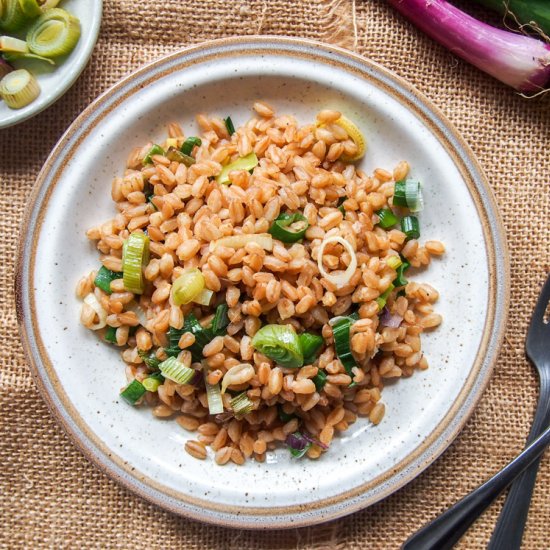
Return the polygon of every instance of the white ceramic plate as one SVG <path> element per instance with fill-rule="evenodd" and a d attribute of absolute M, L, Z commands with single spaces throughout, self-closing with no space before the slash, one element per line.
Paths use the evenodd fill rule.
<path fill-rule="evenodd" d="M 119 83 L 86 110 L 62 138 L 43 168 L 27 213 L 18 267 L 18 307 L 25 347 L 39 386 L 53 411 L 86 455 L 114 478 L 142 496 L 177 513 L 219 524 L 260 528 L 299 526 L 335 518 L 376 502 L 404 485 L 430 464 L 458 434 L 487 384 L 502 337 L 508 301 L 508 265 L 504 235 L 490 190 L 471 152 L 445 118 L 409 85 L 380 66 L 345 51 L 312 42 L 262 37 L 213 42 L 188 49 L 152 63 Z M 128 151 L 136 145 L 165 137 L 165 122 L 177 119 L 189 135 L 196 132 L 194 114 L 202 112 L 232 117 L 238 124 L 250 118 L 253 100 L 265 98 L 281 113 L 295 113 L 301 122 L 311 121 L 320 108 L 337 108 L 359 124 L 370 146 L 361 166 L 369 172 L 378 166 L 392 168 L 401 158 L 410 160 L 413 174 L 424 182 L 426 206 L 420 217 L 423 237 L 444 240 L 448 253 L 415 278 L 435 285 L 442 295 L 437 307 L 445 320 L 440 328 L 422 338 L 431 369 L 387 385 L 382 395 L 388 411 L 378 427 L 360 419 L 319 461 L 291 460 L 285 448 L 269 454 L 266 462 L 218 467 L 211 460 L 197 461 L 183 451 L 184 442 L 191 437 L 174 422 L 154 419 L 149 410 L 131 408 L 119 400 L 118 391 L 125 382 L 124 367 L 115 349 L 99 342 L 95 335 L 78 324 L 80 304 L 73 294 L 77 279 L 99 265 L 97 253 L 84 236 L 87 228 L 113 216 L 115 210 L 110 198 L 111 179 L 122 172 Z"/>
<path fill-rule="evenodd" d="M 71 87 L 85 67 L 96 43 L 99 31 L 102 13 L 102 0 L 63 0 L 58 7 L 65 9 L 70 13 L 78 17 L 81 22 L 81 36 L 74 50 L 67 56 L 56 60 L 56 65 L 52 66 L 47 63 L 34 60 L 21 60 L 14 63 L 17 68 L 26 68 L 37 77 L 41 92 L 37 99 L 24 108 L 15 110 L 8 108 L 6 104 L 0 100 L 0 129 L 20 123 L 32 117 L 45 109 L 55 102 Z"/>

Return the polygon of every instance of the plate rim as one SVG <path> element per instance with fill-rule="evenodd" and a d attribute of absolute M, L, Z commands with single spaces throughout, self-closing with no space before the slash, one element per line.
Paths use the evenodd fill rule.
<path fill-rule="evenodd" d="M 23 114 L 22 111 L 18 117 L 17 113 L 8 121 L 0 119 L 0 130 L 12 127 L 18 124 L 22 123 L 39 114 L 48 108 L 60 99 L 71 88 L 87 66 L 98 39 L 100 30 L 103 12 L 103 0 L 93 0 L 95 6 L 92 21 L 93 25 L 90 26 L 86 38 L 80 64 L 75 64 L 74 69 L 62 83 L 51 97 L 43 103 L 40 103 L 40 96 L 37 98 L 35 108 Z"/>
<path fill-rule="evenodd" d="M 71 125 L 53 149 L 38 176 L 24 214 L 16 260 L 15 289 L 17 315 L 24 349 L 34 380 L 50 410 L 72 441 L 89 460 L 109 476 L 143 498 L 175 513 L 217 525 L 245 528 L 283 528 L 304 526 L 335 519 L 371 505 L 402 488 L 433 463 L 458 435 L 473 412 L 490 380 L 503 341 L 508 311 L 510 288 L 510 266 L 506 236 L 494 196 L 482 169 L 470 148 L 454 126 L 433 103 L 405 80 L 376 62 L 339 47 L 312 40 L 258 35 L 254 36 L 213 40 L 181 49 L 145 65 L 119 81 L 90 104 Z M 42 204 L 47 202 L 71 151 L 84 137 L 79 131 L 89 118 L 102 118 L 139 87 L 148 84 L 136 81 L 149 75 L 149 80 L 174 72 L 185 70 L 185 66 L 197 60 L 203 62 L 210 56 L 249 55 L 255 48 L 265 55 L 292 55 L 309 59 L 321 56 L 323 64 L 333 64 L 348 72 L 354 71 L 364 78 L 369 75 L 375 86 L 392 88 L 392 95 L 423 121 L 435 135 L 455 162 L 476 204 L 476 212 L 482 223 L 489 264 L 489 304 L 484 333 L 470 373 L 453 405 L 426 439 L 411 455 L 415 457 L 424 454 L 423 462 L 400 478 L 398 466 L 376 478 L 374 488 L 394 479 L 389 487 L 365 497 L 364 484 L 350 491 L 306 505 L 294 505 L 281 508 L 248 508 L 244 511 L 194 498 L 197 504 L 178 499 L 169 488 L 144 476 L 138 477 L 101 446 L 67 398 L 59 382 L 48 374 L 48 358 L 38 332 L 33 329 L 33 294 L 28 292 L 34 269 L 34 235 L 40 230 L 43 219 Z M 181 63 L 158 73 L 164 65 L 175 64 Z M 409 467 L 416 459 L 407 457 Z"/>

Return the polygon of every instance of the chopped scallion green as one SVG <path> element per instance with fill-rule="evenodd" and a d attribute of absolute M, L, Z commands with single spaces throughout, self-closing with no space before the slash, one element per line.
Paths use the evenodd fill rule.
<path fill-rule="evenodd" d="M 154 144 L 143 159 L 143 163 L 144 165 L 153 163 L 152 157 L 155 155 L 164 155 L 165 153 L 164 149 L 163 149 L 160 145 Z"/>
<path fill-rule="evenodd" d="M 404 274 L 405 271 L 410 267 L 410 263 L 406 261 L 402 261 L 404 262 L 397 268 L 396 273 L 397 271 L 397 276 L 395 280 L 393 281 L 393 285 L 396 287 L 402 287 L 407 285 L 408 283 L 407 279 L 405 279 Z"/>
<path fill-rule="evenodd" d="M 420 182 L 410 179 L 405 180 L 396 181 L 394 188 L 393 205 L 409 208 L 413 212 L 417 212 L 423 209 L 423 200 Z"/>
<path fill-rule="evenodd" d="M 105 341 L 115 344 L 117 343 L 116 336 L 116 330 L 118 330 L 114 327 L 108 326 L 105 331 L 104 337 Z"/>
<path fill-rule="evenodd" d="M 228 308 L 228 304 L 224 303 L 217 306 L 215 314 L 213 319 L 212 324 L 211 330 L 215 336 L 225 335 L 228 324 L 229 326 Z"/>
<path fill-rule="evenodd" d="M 307 219 L 300 213 L 281 213 L 273 222 L 268 232 L 275 238 L 284 243 L 293 243 L 299 241 L 304 238 L 307 229 L 309 225 Z"/>
<path fill-rule="evenodd" d="M 147 391 L 153 392 L 157 391 L 159 386 L 162 385 L 162 381 L 159 379 L 155 377 L 149 377 L 143 380 L 143 385 Z"/>
<path fill-rule="evenodd" d="M 139 230 L 129 235 L 128 239 L 124 242 L 122 263 L 123 265 L 123 280 L 125 289 L 136 294 L 143 294 L 145 284 L 142 269 L 149 261 L 149 239 L 147 235 Z"/>
<path fill-rule="evenodd" d="M 151 350 L 150 352 L 139 350 L 138 354 L 148 368 L 155 370 L 159 368 L 161 361 L 157 356 L 155 350 Z"/>
<path fill-rule="evenodd" d="M 390 255 L 386 260 L 386 265 L 391 268 L 394 269 L 398 269 L 402 264 L 403 263 L 401 259 L 398 255 Z"/>
<path fill-rule="evenodd" d="M 384 229 L 388 229 L 393 226 L 398 222 L 398 219 L 391 209 L 386 208 L 376 211 L 376 215 L 378 216 L 379 220 L 378 225 Z"/>
<path fill-rule="evenodd" d="M 200 138 L 196 137 L 188 137 L 183 144 L 180 149 L 181 153 L 185 155 L 191 156 L 193 150 L 195 146 L 199 147 L 202 143 L 202 140 Z"/>
<path fill-rule="evenodd" d="M 299 338 L 292 326 L 288 325 L 264 325 L 254 336 L 251 343 L 254 348 L 283 367 L 290 368 L 300 368 L 303 364 L 304 360 Z"/>
<path fill-rule="evenodd" d="M 169 161 L 182 163 L 188 167 L 192 166 L 196 162 L 194 158 L 188 155 L 183 153 L 175 147 L 169 147 L 169 148 L 165 155 Z"/>
<path fill-rule="evenodd" d="M 358 365 L 357 364 L 351 350 L 350 335 L 350 330 L 354 320 L 347 317 L 340 320 L 332 327 L 336 354 L 338 358 L 344 367 L 348 375 L 353 378 L 352 368 Z"/>
<path fill-rule="evenodd" d="M 313 383 L 314 382 L 317 392 L 321 391 L 325 385 L 327 381 L 327 375 L 324 370 L 319 369 L 318 372 L 315 377 L 312 378 Z"/>
<path fill-rule="evenodd" d="M 384 308 L 391 293 L 394 289 L 396 287 L 392 284 L 390 284 L 390 285 L 376 300 L 380 310 Z"/>
<path fill-rule="evenodd" d="M 299 339 L 304 359 L 304 364 L 307 365 L 312 364 L 316 360 L 319 353 L 323 345 L 324 341 L 322 337 L 318 335 L 306 332 L 299 335 Z"/>
<path fill-rule="evenodd" d="M 187 384 L 195 376 L 195 370 L 188 367 L 179 362 L 175 357 L 168 357 L 166 360 L 159 364 L 159 368 L 163 376 L 179 384 Z"/>
<path fill-rule="evenodd" d="M 230 136 L 234 134 L 235 133 L 235 129 L 234 125 L 230 116 L 228 116 L 228 117 L 224 119 L 224 122 L 227 130 Z"/>
<path fill-rule="evenodd" d="M 412 239 L 417 239 L 420 237 L 419 222 L 417 216 L 406 216 L 401 219 L 401 229 L 406 236 L 407 240 Z"/>
<path fill-rule="evenodd" d="M 103 266 L 101 266 L 94 280 L 94 285 L 102 290 L 107 294 L 111 294 L 110 283 L 114 280 L 123 278 L 123 273 L 112 271 Z"/>
<path fill-rule="evenodd" d="M 251 412 L 253 407 L 253 404 L 248 397 L 246 392 L 242 392 L 230 401 L 231 407 L 234 412 L 237 416 L 241 417 Z"/>
<path fill-rule="evenodd" d="M 140 398 L 145 394 L 146 390 L 142 383 L 137 380 L 133 380 L 132 382 L 125 387 L 119 395 L 126 400 L 130 404 L 135 405 Z"/>

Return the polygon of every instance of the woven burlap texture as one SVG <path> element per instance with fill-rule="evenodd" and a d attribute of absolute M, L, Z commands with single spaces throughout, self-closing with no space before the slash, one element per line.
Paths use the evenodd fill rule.
<path fill-rule="evenodd" d="M 0 317 L 2 346 L 0 350 L 0 458 L 2 465 L 0 480 L 0 548 L 74 548 L 291 549 L 398 548 L 407 536 L 498 470 L 521 449 L 530 425 L 537 397 L 537 379 L 523 352 L 525 334 L 536 297 L 550 267 L 550 205 L 548 189 L 550 174 L 548 102 L 527 100 L 458 59 L 417 31 L 381 0 L 345 0 L 327 1 L 267 0 L 226 2 L 221 0 L 153 1 L 106 0 L 100 38 L 88 67 L 71 90 L 52 107 L 30 121 L 0 132 Z M 57 140 L 76 116 L 99 94 L 141 64 L 182 47 L 208 39 L 260 33 L 295 36 L 337 42 L 387 66 L 426 94 L 458 128 L 481 162 L 500 206 L 511 251 L 512 287 L 508 331 L 493 378 L 477 409 L 456 441 L 433 466 L 402 490 L 369 509 L 323 526 L 278 532 L 247 532 L 209 526 L 171 515 L 126 491 L 91 465 L 73 445 L 49 413 L 33 382 L 19 341 L 13 292 L 14 262 L 21 216 L 37 173 Z M 550 500 L 550 461 L 548 456 L 542 462 L 524 539 L 524 549 L 549 548 Z M 502 502 L 502 496 L 467 534 L 458 547 L 478 550 L 486 546 Z"/>

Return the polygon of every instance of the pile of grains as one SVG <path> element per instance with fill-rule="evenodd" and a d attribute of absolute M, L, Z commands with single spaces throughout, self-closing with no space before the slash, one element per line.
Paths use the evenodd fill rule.
<path fill-rule="evenodd" d="M 414 269 L 429 265 L 432 256 L 445 253 L 440 241 L 420 242 L 396 228 L 382 229 L 376 212 L 386 207 L 401 212 L 392 204 L 395 182 L 408 178 L 409 164 L 402 160 L 392 171 L 377 168 L 371 176 L 343 159 L 357 156 L 358 144 L 339 123 L 341 113 L 325 110 L 318 113 L 316 123 L 300 126 L 292 115 L 277 116 L 266 102 L 254 103 L 255 116 L 230 135 L 225 120 L 197 115 L 201 144 L 193 148 L 194 163 L 189 165 L 156 153 L 143 162 L 153 146 L 152 142 L 132 151 L 124 175 L 114 179 L 111 194 L 118 213 L 110 220 L 87 231 L 88 238 L 96 244 L 103 267 L 117 273 L 123 272 L 123 243 L 132 233 L 147 232 L 150 256 L 143 268 L 145 287 L 141 295 L 127 291 L 122 276 L 111 281 L 108 293 L 95 285 L 95 270 L 78 282 L 77 295 L 83 299 L 92 294 L 97 300 L 94 307 L 86 300 L 81 311 L 81 323 L 103 335 L 111 329 L 112 343 L 120 347 L 128 381 L 145 381 L 154 369 L 143 362 L 144 351 L 164 361 L 170 329 L 182 329 L 185 317 L 192 313 L 204 328 L 209 325 L 218 304 L 227 303 L 229 324 L 202 349 L 203 360 L 196 362 L 188 348 L 195 343 L 195 335 L 186 331 L 179 340 L 178 362 L 202 374 L 190 383 L 179 384 L 167 378 L 153 391 L 147 391 L 135 404 L 149 406 L 157 418 L 173 417 L 184 429 L 197 434 L 184 445 L 187 453 L 204 460 L 209 446 L 217 464 L 242 463 L 248 458 L 264 461 L 267 453 L 296 432 L 309 434 L 306 456 L 315 460 L 326 450 L 335 436 L 363 416 L 378 425 L 386 412 L 380 396 L 386 379 L 412 376 L 414 370 L 429 367 L 421 348 L 421 332 L 439 326 L 441 318 L 432 307 L 439 293 L 429 285 L 411 282 L 388 293 L 384 314 L 395 321 L 384 326 L 377 298 L 390 288 L 398 273 L 386 262 L 392 257 L 406 259 Z M 263 325 L 292 325 L 298 335 L 305 331 L 322 336 L 324 343 L 316 360 L 299 368 L 284 368 L 252 347 L 252 337 Z M 271 251 L 252 240 L 242 247 L 210 246 L 226 235 L 265 235 L 281 212 L 301 212 L 309 224 L 302 241 L 286 244 L 273 238 Z M 339 236 L 352 246 L 358 264 L 346 284 L 337 284 L 320 273 L 317 254 L 327 236 Z M 172 283 L 189 268 L 200 268 L 206 287 L 214 293 L 211 305 L 175 305 L 171 291 Z M 358 319 L 351 325 L 349 343 L 357 366 L 347 370 L 336 355 L 331 318 L 357 313 Z M 349 249 L 336 240 L 324 246 L 323 268 L 332 275 L 344 273 L 352 260 Z M 223 396 L 223 414 L 210 415 L 205 386 L 221 383 L 227 373 L 229 385 Z M 255 152 L 259 163 L 251 170 L 232 170 L 225 185 L 216 180 L 224 165 Z M 182 146 L 186 138 L 178 123 L 170 123 L 164 148 Z M 250 401 L 253 410 L 241 416 L 232 413 L 231 398 L 243 391 Z M 321 388 L 313 380 L 322 370 L 327 378 Z"/>

